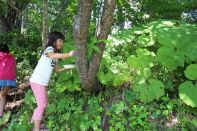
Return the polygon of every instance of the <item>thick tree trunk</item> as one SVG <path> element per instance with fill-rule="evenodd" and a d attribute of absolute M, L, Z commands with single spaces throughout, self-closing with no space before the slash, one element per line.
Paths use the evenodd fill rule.
<path fill-rule="evenodd" d="M 43 23 L 42 38 L 42 43 L 43 49 L 45 47 L 47 43 L 48 29 L 48 0 L 43 0 Z"/>
<path fill-rule="evenodd" d="M 90 20 L 92 8 L 92 0 L 80 0 L 79 6 L 78 8 L 78 12 L 74 19 L 74 34 L 73 34 L 76 46 L 76 61 L 82 85 L 85 90 L 91 92 L 97 92 L 99 89 L 97 77 L 97 72 L 99 68 L 101 59 L 102 57 L 105 46 L 105 43 L 98 43 L 97 47 L 101 50 L 99 52 L 95 52 L 92 54 L 92 58 L 90 62 L 91 63 L 88 63 L 87 50 L 87 40 L 88 28 Z M 115 0 L 105 0 L 102 14 L 100 23 L 98 28 L 97 37 L 98 40 L 102 40 L 107 39 L 108 36 L 110 32 L 113 21 L 113 15 L 115 8 Z"/>
<path fill-rule="evenodd" d="M 88 29 L 90 21 L 92 8 L 93 1 L 91 0 L 80 0 L 78 8 L 78 12 L 74 19 L 74 30 L 73 34 L 75 42 L 76 48 L 76 64 L 78 65 L 78 69 L 82 85 L 85 88 L 87 88 L 88 82 L 89 84 L 88 77 L 88 65 L 87 48 L 87 39 Z"/>

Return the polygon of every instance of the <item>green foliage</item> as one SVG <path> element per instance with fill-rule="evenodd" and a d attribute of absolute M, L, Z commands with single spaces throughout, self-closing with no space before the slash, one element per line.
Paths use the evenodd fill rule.
<path fill-rule="evenodd" d="M 5 125 L 8 121 L 11 114 L 11 112 L 9 111 L 5 113 L 4 112 L 2 118 L 0 120 L 0 126 L 1 126 Z"/>
<path fill-rule="evenodd" d="M 64 32 L 62 33 L 68 32 L 67 36 L 69 36 L 69 39 L 72 33 L 72 29 L 73 17 L 76 13 L 77 8 L 77 2 L 76 0 L 70 1 L 59 1 L 55 0 L 53 1 L 49 1 L 48 8 L 48 25 L 51 31 L 55 31 L 53 30 Z M 25 28 L 28 33 L 40 33 L 42 28 L 42 9 L 43 5 L 42 1 L 35 0 L 29 4 L 27 9 L 26 9 L 24 18 L 26 19 L 25 24 Z"/>
<path fill-rule="evenodd" d="M 120 26 L 119 27 L 121 28 L 122 24 L 124 24 L 125 21 L 129 21 L 136 25 L 137 24 L 143 22 L 143 20 L 142 16 L 144 13 L 140 10 L 141 8 L 141 1 L 137 0 L 133 1 L 123 0 L 116 0 L 117 7 L 117 11 L 115 13 L 115 24 Z"/>
<path fill-rule="evenodd" d="M 119 48 L 127 42 L 133 44 L 133 50 L 127 56 L 127 62 L 131 69 L 127 71 L 131 74 L 135 76 L 131 76 L 135 88 L 133 89 L 140 92 L 139 97 L 142 101 L 146 102 L 150 102 L 155 99 L 157 99 L 164 94 L 164 87 L 173 91 L 174 85 L 180 86 L 178 82 L 182 82 L 185 79 L 183 75 L 185 66 L 186 65 L 197 60 L 196 54 L 197 50 L 197 44 L 195 40 L 196 34 L 197 34 L 196 30 L 197 26 L 173 20 L 171 21 L 162 20 L 158 20 L 150 23 L 146 25 L 139 28 L 135 28 L 121 32 L 117 33 L 115 36 L 114 45 Z M 185 71 L 186 77 L 191 78 L 189 79 L 195 80 L 195 70 L 194 72 L 195 67 L 191 67 Z M 161 84 L 155 85 L 157 84 L 151 85 L 148 81 L 153 78 Z M 124 41 L 124 36 L 129 36 L 131 37 L 125 37 L 131 41 L 119 42 L 123 39 Z M 152 95 L 155 94 L 154 90 L 159 91 L 158 96 Z M 153 86 L 153 87 L 157 88 L 158 89 L 150 90 L 146 90 Z M 178 79 L 177 83 L 173 83 L 174 79 Z M 121 79 L 117 77 L 120 83 Z M 125 62 L 120 60 L 119 62 Z"/>
<path fill-rule="evenodd" d="M 56 84 L 55 87 L 56 91 L 60 93 L 61 93 L 67 90 L 72 91 L 81 90 L 80 81 L 78 73 L 76 70 L 77 69 L 72 69 L 74 70 L 69 70 L 65 72 L 62 72 L 60 75 L 59 84 Z"/>
<path fill-rule="evenodd" d="M 197 126 L 197 120 L 192 120 L 191 122 L 196 128 Z"/>
<path fill-rule="evenodd" d="M 189 64 L 191 65 L 187 66 L 186 70 L 184 72 L 186 77 L 191 80 L 197 80 L 197 64 Z"/>
<path fill-rule="evenodd" d="M 48 109 L 47 110 L 47 115 L 49 115 L 47 125 L 49 128 L 50 129 L 54 129 L 58 130 L 62 129 L 67 130 L 73 129 L 71 130 L 82 130 L 84 131 L 89 129 L 98 130 L 99 130 L 99 128 L 101 120 L 100 113 L 104 110 L 100 106 L 98 102 L 99 102 L 99 98 L 93 97 L 91 97 L 86 94 L 80 94 L 74 97 L 73 98 L 73 94 L 66 94 L 68 95 L 60 94 L 58 97 L 55 93 L 51 95 L 55 95 L 60 101 L 56 101 L 53 97 L 52 99 L 53 103 L 49 105 Z M 50 115 L 51 113 L 57 115 Z M 57 123 L 59 123 L 58 126 L 57 125 L 56 127 Z M 85 111 L 84 109 L 85 107 Z"/>
<path fill-rule="evenodd" d="M 147 25 L 120 32 L 111 37 L 110 42 L 107 41 L 106 47 L 99 71 L 97 75 L 100 82 L 105 89 L 96 95 L 94 94 L 88 94 L 82 91 L 78 74 L 76 69 L 67 71 L 61 74 L 54 74 L 49 88 L 49 105 L 44 116 L 44 122 L 50 130 L 71 130 L 75 131 L 82 130 L 101 130 L 106 121 L 111 131 L 120 130 L 149 130 L 166 129 L 165 123 L 169 121 L 176 114 L 179 123 L 175 126 L 182 128 L 187 128 L 190 122 L 195 125 L 195 119 L 185 119 L 181 116 L 189 115 L 188 118 L 192 118 L 196 116 L 195 108 L 191 108 L 182 103 L 183 102 L 192 107 L 196 107 L 196 101 L 195 97 L 197 93 L 195 84 L 196 76 L 195 72 L 196 68 L 196 41 L 194 37 L 196 34 L 196 25 L 191 25 L 177 21 L 170 21 L 160 20 Z M 9 130 L 29 130 L 32 126 L 27 122 L 31 116 L 33 109 L 36 105 L 31 91 L 27 91 L 25 96 L 24 103 L 17 114 L 14 114 L 9 125 Z M 31 57 L 38 58 L 40 49 L 37 48 L 32 51 L 36 54 L 27 53 L 22 56 L 15 52 L 21 63 L 17 66 L 21 68 L 19 72 L 22 76 L 28 75 L 31 69 L 23 70 L 25 66 L 31 67 Z M 67 52 L 75 48 L 71 39 L 65 42 L 63 51 Z M 97 51 L 94 47 L 96 40 L 90 37 L 90 51 Z M 60 65 L 68 64 L 72 64 L 76 61 L 72 58 L 64 61 L 60 61 Z M 179 87 L 180 100 L 177 96 L 177 88 Z M 187 78 L 193 81 L 186 81 Z"/>
<path fill-rule="evenodd" d="M 111 131 L 116 130 L 124 130 L 125 125 L 127 120 L 123 117 L 123 110 L 124 112 L 127 108 L 123 102 L 118 102 L 120 103 L 117 103 L 113 105 L 112 106 L 109 110 L 109 112 L 107 112 L 107 115 L 112 117 L 112 120 L 111 118 L 110 123 L 111 125 L 109 130 Z"/>
<path fill-rule="evenodd" d="M 140 99 L 144 102 L 150 102 L 154 100 L 155 99 L 159 99 L 161 95 L 162 97 L 164 94 L 164 86 L 162 82 L 158 80 L 153 79 L 149 79 L 147 83 L 137 83 L 134 87 L 134 91 L 136 91 L 140 93 L 139 96 Z"/>
<path fill-rule="evenodd" d="M 153 37 L 147 36 L 144 34 L 138 37 L 138 43 L 140 47 L 144 47 L 153 46 L 155 43 L 155 41 Z"/>
<path fill-rule="evenodd" d="M 179 95 L 180 97 L 183 101 L 184 102 L 188 105 L 192 106 L 193 107 L 197 107 L 197 102 L 195 98 L 196 97 L 197 89 L 196 84 L 194 85 L 191 81 L 187 81 L 185 82 L 181 84 L 180 83 L 179 90 Z M 191 80 L 196 80 L 197 78 L 196 72 L 197 68 L 197 65 L 195 64 L 189 64 L 191 65 L 187 66 L 186 70 L 184 72 L 186 77 L 190 79 Z"/>
<path fill-rule="evenodd" d="M 179 88 L 179 95 L 180 97 L 183 101 L 184 102 L 188 105 L 192 106 L 193 107 L 197 107 L 197 102 L 196 97 L 197 89 L 196 85 L 193 85 L 191 81 L 187 81 L 183 83 L 182 83 Z"/>
<path fill-rule="evenodd" d="M 183 55 L 179 55 L 171 48 L 165 47 L 161 47 L 158 51 L 157 53 L 158 59 L 162 64 L 163 66 L 169 69 L 176 69 L 178 65 L 179 66 L 183 66 L 184 62 L 184 57 Z"/>
<path fill-rule="evenodd" d="M 33 107 L 31 105 L 36 103 L 35 99 L 33 95 L 33 92 L 31 90 L 27 90 L 29 91 L 25 92 L 25 96 L 24 101 L 25 104 L 30 106 Z"/>
<path fill-rule="evenodd" d="M 123 30 L 120 32 L 116 32 L 118 33 L 113 34 L 113 38 L 115 43 L 113 44 L 123 44 L 125 41 L 125 43 L 129 43 L 133 41 L 135 37 L 136 36 L 134 36 L 130 34 L 134 32 L 131 30 Z"/>
<path fill-rule="evenodd" d="M 170 23 L 172 24 L 171 28 L 163 27 L 162 29 L 160 26 L 160 30 L 157 34 L 157 38 L 158 42 L 163 46 L 158 50 L 157 54 L 159 62 L 160 62 L 166 67 L 169 69 L 175 69 L 179 66 L 184 66 L 184 63 L 187 59 L 187 61 L 191 61 L 196 60 L 196 48 L 197 44 L 194 40 L 197 33 L 193 28 L 193 26 L 188 26 L 187 24 L 183 24 L 176 26 L 176 23 L 174 22 Z M 189 46 L 185 46 L 189 44 Z"/>
<path fill-rule="evenodd" d="M 135 129 L 133 127 L 139 126 L 141 127 L 145 127 L 140 129 L 150 129 L 149 125 L 147 125 L 147 120 L 148 116 L 145 108 L 142 106 L 133 105 L 132 109 L 130 111 L 130 117 L 128 118 L 130 122 L 129 125 L 131 128 L 131 129 Z"/>
<path fill-rule="evenodd" d="M 178 118 L 182 126 L 183 127 L 187 129 L 188 130 L 195 130 L 196 126 L 195 128 L 195 122 L 196 118 L 191 116 L 193 116 L 194 115 L 195 117 L 197 112 L 195 110 L 197 109 L 190 107 L 192 106 L 187 106 L 186 104 L 180 103 L 179 103 L 177 107 L 178 107 L 177 114 L 178 112 L 177 116 L 178 114 Z"/>
<path fill-rule="evenodd" d="M 115 87 L 121 86 L 122 84 L 129 81 L 131 76 L 130 75 L 130 74 L 126 72 L 122 74 L 118 74 L 114 76 L 113 83 L 112 85 Z"/>
<path fill-rule="evenodd" d="M 5 43 L 8 44 L 11 52 L 16 57 L 17 63 L 19 62 L 23 62 L 25 59 L 27 64 L 28 63 L 29 63 L 32 69 L 33 66 L 34 67 L 37 62 L 37 59 L 40 54 L 39 53 L 40 49 L 39 48 L 41 45 L 41 40 L 40 36 L 36 34 L 26 35 L 20 34 L 20 32 L 15 31 L 17 32 L 4 33 L 0 33 L 0 38 L 4 44 Z"/>
<path fill-rule="evenodd" d="M 173 19 L 180 19 L 181 13 L 186 10 L 193 9 L 195 9 L 197 6 L 196 7 L 197 3 L 195 0 L 143 0 L 142 3 L 142 10 L 146 12 L 151 15 L 151 18 L 156 18 Z"/>
<path fill-rule="evenodd" d="M 27 81 L 29 79 L 29 75 L 32 73 L 32 69 L 30 65 L 28 60 L 24 60 L 20 62 L 17 62 L 17 75 L 18 73 L 17 78 L 18 80 L 22 80 Z"/>
<path fill-rule="evenodd" d="M 109 130 L 112 131 L 118 130 L 122 130 L 129 129 L 127 130 L 142 129 L 150 129 L 150 125 L 148 125 L 147 120 L 147 112 L 145 108 L 141 105 L 135 105 L 130 104 L 126 105 L 124 102 L 120 101 L 118 102 L 113 104 L 109 109 L 106 114 L 111 118 L 110 122 L 110 126 Z"/>
<path fill-rule="evenodd" d="M 78 69 L 70 69 L 72 70 L 67 70 L 58 74 L 56 74 L 56 77 L 60 77 L 59 78 L 59 79 L 57 78 L 57 79 L 59 83 L 55 85 L 53 86 L 55 86 L 55 90 L 60 93 L 61 93 L 67 90 L 72 91 L 81 90 L 79 76 L 77 70 Z M 74 50 L 74 45 L 72 40 L 68 39 L 69 40 L 66 40 L 63 47 L 63 51 L 61 52 L 65 52 L 67 53 L 72 50 Z M 75 64 L 75 58 L 68 58 L 65 60 L 60 60 L 59 63 L 60 66 L 63 67 L 63 65 L 70 64 Z"/>
<path fill-rule="evenodd" d="M 22 115 L 22 116 L 17 117 L 17 119 L 13 119 L 10 124 L 10 126 L 5 130 L 12 131 L 20 131 L 18 130 L 23 131 L 27 131 L 32 129 L 33 125 L 32 124 L 28 122 L 30 116 L 27 114 L 27 111 L 24 111 Z"/>
<path fill-rule="evenodd" d="M 111 81 L 112 81 L 113 77 L 114 77 L 112 73 L 110 72 L 105 73 L 103 72 L 98 72 L 98 75 L 97 73 L 99 81 L 103 84 L 106 85 Z"/>
<path fill-rule="evenodd" d="M 155 54 L 154 53 L 149 51 L 146 49 L 138 49 L 136 50 L 137 56 L 137 57 L 133 55 L 132 55 L 129 57 L 128 57 L 127 61 L 130 66 L 134 68 L 144 68 L 149 67 L 149 68 L 153 66 L 154 64 L 154 58 Z"/>
<path fill-rule="evenodd" d="M 137 76 L 138 74 L 139 78 L 143 79 L 144 77 L 144 80 L 147 80 L 151 77 L 152 73 L 150 69 L 151 68 L 145 68 L 141 70 L 138 70 L 137 72 Z"/>

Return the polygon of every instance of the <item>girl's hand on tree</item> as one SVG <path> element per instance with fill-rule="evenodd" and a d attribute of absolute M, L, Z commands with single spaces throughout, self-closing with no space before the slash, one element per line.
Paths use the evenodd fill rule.
<path fill-rule="evenodd" d="M 70 57 L 71 56 L 74 56 L 75 55 L 75 51 L 73 50 L 69 52 Z"/>

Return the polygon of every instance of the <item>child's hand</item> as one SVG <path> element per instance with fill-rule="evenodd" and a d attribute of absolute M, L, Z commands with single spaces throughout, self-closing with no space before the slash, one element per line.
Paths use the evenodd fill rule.
<path fill-rule="evenodd" d="M 73 50 L 69 52 L 70 57 L 71 56 L 74 56 L 75 55 L 75 51 Z"/>

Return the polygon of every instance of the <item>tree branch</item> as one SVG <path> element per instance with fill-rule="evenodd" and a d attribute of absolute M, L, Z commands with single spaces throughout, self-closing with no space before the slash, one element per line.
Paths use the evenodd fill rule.
<path fill-rule="evenodd" d="M 43 22 L 42 37 L 42 47 L 44 48 L 45 47 L 47 43 L 48 29 L 48 0 L 43 0 Z"/>
<path fill-rule="evenodd" d="M 102 13 L 101 20 L 98 27 L 97 33 L 97 37 L 98 41 L 101 40 L 107 39 L 109 34 L 111 30 L 111 27 L 113 23 L 113 14 L 115 10 L 115 0 L 105 0 L 104 5 L 103 11 Z M 101 42 L 97 44 L 98 48 L 99 48 L 99 52 L 93 52 L 91 61 L 89 66 L 88 75 L 89 81 L 94 82 L 96 83 L 92 83 L 92 84 L 96 84 L 97 81 L 98 82 L 96 75 L 98 71 L 100 64 L 101 59 L 103 54 L 103 52 L 105 48 L 105 43 L 103 42 Z M 92 87 L 97 88 L 92 90 L 98 90 L 98 88 L 98 87 L 94 86 Z"/>

